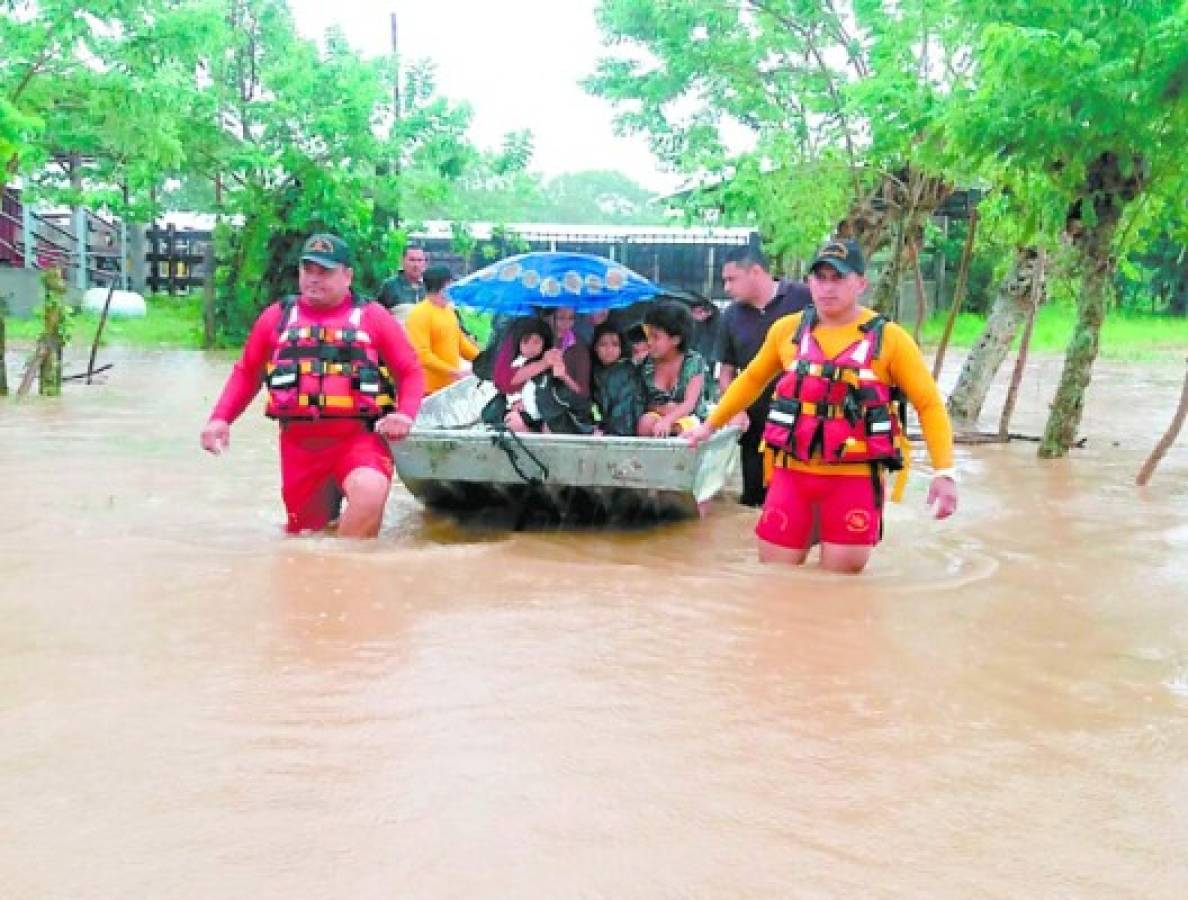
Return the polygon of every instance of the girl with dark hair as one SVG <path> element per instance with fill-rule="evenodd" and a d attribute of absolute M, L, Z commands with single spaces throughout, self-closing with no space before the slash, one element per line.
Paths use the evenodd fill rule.
<path fill-rule="evenodd" d="M 483 421 L 493 425 L 503 424 L 511 430 L 566 434 L 588 434 L 594 430 L 589 399 L 576 391 L 574 380 L 566 368 L 564 353 L 554 345 L 556 334 L 546 319 L 527 317 L 516 322 L 507 341 L 517 355 L 504 367 L 497 364 L 494 383 L 501 392 L 484 409 Z M 586 353 L 584 345 L 576 345 L 580 352 Z"/>
<path fill-rule="evenodd" d="M 546 355 L 553 345 L 553 333 L 548 323 L 536 317 L 526 317 L 512 323 L 507 341 L 515 355 L 507 362 L 506 369 L 496 374 L 495 383 L 500 392 L 487 405 L 483 412 L 483 420 L 492 425 L 504 425 L 517 432 L 542 430 L 543 420 L 538 401 L 538 391 L 546 387 L 554 362 Z"/>
<path fill-rule="evenodd" d="M 593 364 L 591 381 L 597 430 L 601 434 L 621 436 L 634 436 L 639 418 L 643 411 L 643 392 L 637 369 L 628 358 L 624 358 L 624 340 L 616 328 L 605 322 L 595 326 L 592 334 Z"/>
<path fill-rule="evenodd" d="M 705 414 L 704 383 L 707 376 L 707 366 L 703 357 L 689 347 L 694 323 L 691 315 L 684 305 L 675 301 L 664 301 L 649 307 L 644 318 L 644 325 L 648 335 L 649 353 L 640 370 L 646 410 L 638 420 L 636 434 L 643 437 L 663 438 L 682 433 L 696 427 Z"/>

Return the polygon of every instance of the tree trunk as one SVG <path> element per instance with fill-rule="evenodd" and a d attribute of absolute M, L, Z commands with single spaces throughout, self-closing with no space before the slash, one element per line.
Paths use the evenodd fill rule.
<path fill-rule="evenodd" d="M 1188 414 L 1188 374 L 1186 374 L 1179 403 L 1170 425 L 1145 462 L 1136 478 L 1136 485 L 1145 486 L 1149 481 L 1156 467 L 1175 441 Z"/>
<path fill-rule="evenodd" d="M 976 238 L 978 216 L 976 207 L 972 210 L 968 223 L 967 234 L 960 261 L 954 295 L 941 339 L 937 349 L 932 371 L 933 380 L 939 380 L 947 349 L 956 320 L 960 312 L 966 290 L 974 243 Z"/>
<path fill-rule="evenodd" d="M 1083 413 L 1085 391 L 1090 381 L 1092 367 L 1098 353 L 1101 328 L 1111 287 L 1114 265 L 1111 245 L 1125 206 L 1142 190 L 1145 172 L 1142 160 L 1134 160 L 1125 168 L 1113 153 L 1104 153 L 1087 168 L 1085 187 L 1081 197 L 1071 205 L 1065 227 L 1080 258 L 1082 274 L 1077 323 L 1066 352 L 1063 370 L 1038 452 L 1041 458 L 1063 457 L 1074 443 Z"/>
<path fill-rule="evenodd" d="M 1037 271 L 1038 254 L 1035 248 L 1019 248 L 1016 253 L 1010 269 L 1000 285 L 981 335 L 966 359 L 955 387 L 948 399 L 948 411 L 956 431 L 975 430 L 989 389 L 999 369 L 1005 360 L 1018 329 L 1025 320 L 1033 291 L 1033 278 Z"/>
<path fill-rule="evenodd" d="M 45 330 L 44 338 L 45 350 L 40 362 L 39 385 L 39 393 L 43 396 L 57 396 L 61 395 L 62 377 L 62 346 L 63 308 L 59 298 L 55 298 L 47 294 L 44 316 Z"/>
<path fill-rule="evenodd" d="M 870 308 L 890 319 L 896 318 L 898 310 L 898 292 L 903 270 L 906 247 L 905 232 L 908 226 L 906 222 L 900 222 L 891 258 L 881 272 L 871 296 Z"/>
<path fill-rule="evenodd" d="M 922 272 L 919 258 L 921 248 L 918 244 L 913 251 L 913 271 L 917 303 L 913 334 L 914 341 L 919 345 L 921 338 L 922 325 L 924 320 L 927 304 Z"/>
<path fill-rule="evenodd" d="M 216 272 L 214 242 L 213 238 L 206 246 L 206 254 L 203 264 L 204 277 L 202 310 L 203 324 L 203 349 L 212 349 L 216 342 L 215 289 Z"/>
<path fill-rule="evenodd" d="M 1076 440 L 1076 435 L 1083 413 L 1085 391 L 1090 383 L 1092 366 L 1098 354 L 1100 341 L 1100 330 L 1105 317 L 1112 268 L 1108 260 L 1100 260 L 1082 278 L 1077 320 L 1073 335 L 1067 347 L 1060 381 L 1050 411 L 1038 453 L 1041 458 L 1063 457 Z"/>
<path fill-rule="evenodd" d="M 1024 330 L 1021 338 L 1015 365 L 1001 414 L 999 428 L 1000 440 L 1009 441 L 1009 425 L 1017 401 L 1018 393 L 1025 370 L 1030 342 L 1035 320 L 1042 297 L 1042 292 L 1045 275 L 1045 252 L 1041 247 L 1032 281 L 1032 291 L 1030 307 L 1027 312 Z"/>

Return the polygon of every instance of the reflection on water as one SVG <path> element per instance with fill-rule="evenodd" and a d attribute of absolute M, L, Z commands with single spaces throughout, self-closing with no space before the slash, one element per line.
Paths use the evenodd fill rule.
<path fill-rule="evenodd" d="M 283 538 L 272 428 L 254 414 L 235 427 L 231 455 L 215 461 L 197 450 L 197 432 L 228 365 L 195 353 L 121 354 L 106 386 L 70 388 L 62 401 L 0 404 L 0 458 L 6 514 L 0 521 L 0 876 L 4 898 L 527 896 L 1185 896 L 1188 891 L 1188 562 L 1188 450 L 1175 448 L 1145 492 L 1130 481 L 1175 404 L 1179 369 L 1100 370 L 1085 419 L 1090 444 L 1070 461 L 1036 462 L 1033 444 L 960 448 L 965 477 L 960 515 L 940 525 L 926 518 L 922 477 L 889 513 L 887 540 L 862 578 L 757 568 L 750 538 L 754 512 L 719 502 L 708 519 L 635 532 L 513 532 L 426 512 L 398 488 L 378 542 Z M 1043 360 L 1025 382 L 1017 429 L 1037 434 L 1059 365 Z"/>

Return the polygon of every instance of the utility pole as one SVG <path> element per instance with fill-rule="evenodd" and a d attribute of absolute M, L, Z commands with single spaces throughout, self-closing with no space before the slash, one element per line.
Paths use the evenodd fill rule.
<path fill-rule="evenodd" d="M 401 97 L 401 74 L 399 54 L 398 23 L 397 15 L 394 10 L 390 15 L 390 28 L 393 80 L 393 135 L 398 136 L 402 116 Z M 392 173 L 397 182 L 398 191 L 401 172 L 400 146 L 395 142 L 392 166 Z M 391 211 L 391 223 L 393 227 L 399 227 L 400 223 L 399 205 L 395 205 Z"/>

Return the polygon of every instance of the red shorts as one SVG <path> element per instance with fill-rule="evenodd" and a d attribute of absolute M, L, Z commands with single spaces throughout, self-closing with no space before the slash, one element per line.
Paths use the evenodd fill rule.
<path fill-rule="evenodd" d="M 348 475 L 357 468 L 373 468 L 390 479 L 393 472 L 393 463 L 388 443 L 361 423 L 349 423 L 359 428 L 343 430 L 340 426 L 348 423 L 336 423 L 333 436 L 319 436 L 312 425 L 300 424 L 282 428 L 280 442 L 282 481 L 282 495 L 287 514 L 286 530 L 291 533 L 309 530 L 321 530 L 338 516 L 344 494 L 343 485 Z"/>
<path fill-rule="evenodd" d="M 822 542 L 845 545 L 873 546 L 878 543 L 881 530 L 881 507 L 876 501 L 873 480 L 869 475 L 822 475 L 776 467 L 755 533 L 760 539 L 785 548 L 806 550 L 810 547 L 815 513 L 819 522 L 819 537 Z"/>

